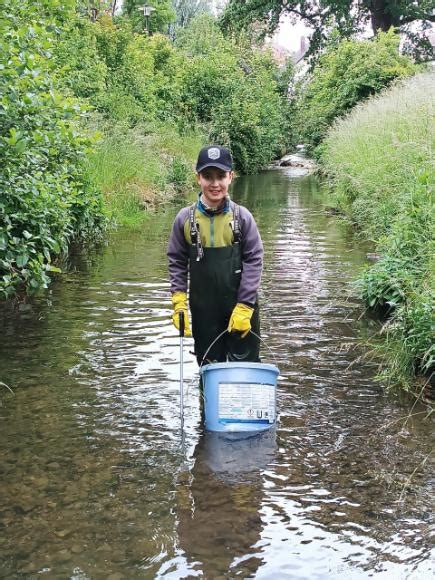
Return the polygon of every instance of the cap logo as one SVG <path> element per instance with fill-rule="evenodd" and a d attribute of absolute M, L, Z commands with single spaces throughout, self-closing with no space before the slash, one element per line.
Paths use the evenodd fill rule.
<path fill-rule="evenodd" d="M 218 159 L 220 156 L 220 151 L 218 148 L 214 147 L 208 149 L 208 155 L 209 159 L 214 160 Z"/>

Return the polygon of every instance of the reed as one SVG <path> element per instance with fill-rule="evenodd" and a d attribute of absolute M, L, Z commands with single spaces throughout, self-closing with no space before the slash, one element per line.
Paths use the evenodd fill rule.
<path fill-rule="evenodd" d="M 435 356 L 433 342 L 434 274 L 434 258 L 435 251 L 432 191 L 433 187 L 433 104 L 435 96 L 435 76 L 433 72 L 426 72 L 401 82 L 377 96 L 356 107 L 348 116 L 336 122 L 330 130 L 322 146 L 321 163 L 329 179 L 336 206 L 356 225 L 362 237 L 374 242 L 380 261 L 366 267 L 358 278 L 357 285 L 361 296 L 370 307 L 388 309 L 390 316 L 382 329 L 382 340 L 376 342 L 376 349 L 383 354 L 383 368 L 379 376 L 390 385 L 400 385 L 414 392 L 414 375 L 422 373 L 429 377 L 433 373 Z"/>
<path fill-rule="evenodd" d="M 176 128 L 166 125 L 155 126 L 151 128 L 137 127 L 133 129 L 118 125 L 104 125 L 97 125 L 101 135 L 93 153 L 88 156 L 88 171 L 91 179 L 104 194 L 106 212 L 115 224 L 131 226 L 140 225 L 148 218 L 150 211 L 163 202 L 189 191 L 194 186 L 193 175 L 194 159 L 204 140 L 199 131 L 191 131 L 180 135 Z"/>
<path fill-rule="evenodd" d="M 430 174 L 433 169 L 433 105 L 435 93 L 435 74 L 427 72 L 403 81 L 375 97 L 355 107 L 349 115 L 339 120 L 332 126 L 322 147 L 321 163 L 329 177 L 337 195 L 336 202 L 366 234 L 376 239 L 388 230 L 392 219 L 401 209 L 408 196 L 412 194 L 421 175 Z"/>

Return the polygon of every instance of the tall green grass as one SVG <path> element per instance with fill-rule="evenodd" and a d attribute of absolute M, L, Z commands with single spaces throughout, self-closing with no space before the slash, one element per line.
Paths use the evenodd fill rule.
<path fill-rule="evenodd" d="M 383 340 L 377 344 L 384 355 L 384 364 L 381 376 L 391 384 L 399 384 L 411 390 L 415 373 L 432 374 L 435 365 L 433 312 L 434 302 L 434 259 L 435 251 L 433 197 L 433 105 L 435 97 L 435 75 L 430 71 L 407 80 L 358 106 L 348 116 L 333 124 L 322 146 L 321 161 L 324 170 L 329 177 L 337 206 L 357 225 L 363 237 L 373 241 L 380 256 L 379 261 L 365 269 L 358 279 L 357 287 L 369 307 L 388 307 L 391 315 L 382 330 Z"/>
<path fill-rule="evenodd" d="M 180 135 L 176 128 L 168 125 L 159 125 L 151 129 L 138 126 L 133 129 L 114 124 L 102 124 L 101 120 L 91 127 L 99 129 L 100 137 L 95 149 L 88 157 L 88 172 L 92 181 L 104 194 L 106 212 L 116 224 L 131 226 L 139 225 L 148 218 L 149 212 L 161 203 L 178 195 L 186 193 L 194 186 L 193 172 L 194 162 L 198 151 L 203 144 L 204 138 L 199 131 L 191 131 Z"/>

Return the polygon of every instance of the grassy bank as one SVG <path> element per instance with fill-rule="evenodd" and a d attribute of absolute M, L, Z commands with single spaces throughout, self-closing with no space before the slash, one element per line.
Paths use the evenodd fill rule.
<path fill-rule="evenodd" d="M 358 106 L 346 117 L 337 122 L 330 130 L 322 146 L 321 161 L 325 172 L 329 176 L 336 204 L 360 230 L 362 238 L 373 240 L 380 258 L 375 264 L 367 267 L 358 279 L 358 288 L 368 306 L 389 311 L 389 317 L 382 329 L 383 340 L 377 342 L 377 347 L 384 356 L 380 376 L 390 384 L 399 385 L 409 390 L 415 390 L 415 373 L 429 375 L 434 370 L 435 358 L 433 343 L 434 269 L 433 204 L 431 194 L 433 183 L 433 105 L 435 94 L 434 74 L 428 72 L 411 78 Z"/>
<path fill-rule="evenodd" d="M 149 216 L 148 210 L 152 209 L 169 198 L 173 198 L 178 194 L 184 194 L 194 187 L 194 178 L 193 169 L 195 159 L 204 139 L 200 132 L 190 131 L 181 136 L 176 129 L 168 125 L 162 125 L 151 129 L 138 126 L 131 130 L 120 125 L 105 124 L 97 124 L 100 134 L 99 142 L 88 158 L 88 170 L 90 178 L 97 188 L 103 192 L 106 212 L 111 220 L 117 224 L 133 226 L 142 224 Z"/>

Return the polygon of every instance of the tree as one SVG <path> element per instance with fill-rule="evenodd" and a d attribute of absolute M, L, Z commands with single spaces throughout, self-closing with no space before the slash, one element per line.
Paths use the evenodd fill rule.
<path fill-rule="evenodd" d="M 194 17 L 200 14 L 212 12 L 211 0 L 171 0 L 176 14 L 176 24 L 184 29 Z"/>
<path fill-rule="evenodd" d="M 84 16 L 88 16 L 91 21 L 95 21 L 100 15 L 105 14 L 111 15 L 113 17 L 116 11 L 117 7 L 117 0 L 77 0 L 76 8 L 78 13 Z"/>
<path fill-rule="evenodd" d="M 392 27 L 399 29 L 405 33 L 420 57 L 430 58 L 433 52 L 429 41 L 422 33 L 435 19 L 432 0 L 268 0 L 230 0 L 221 19 L 222 27 L 237 30 L 255 24 L 260 25 L 267 34 L 275 31 L 282 16 L 287 15 L 296 20 L 300 19 L 313 31 L 310 47 L 311 55 L 323 47 L 332 29 L 336 29 L 341 37 L 349 37 L 370 22 L 375 35 L 380 31 L 386 32 Z M 409 26 L 417 21 L 420 25 L 420 32 L 410 30 Z"/>
<path fill-rule="evenodd" d="M 399 54 L 398 48 L 400 39 L 391 29 L 388 33 L 381 32 L 372 40 L 343 40 L 336 46 L 330 46 L 319 58 L 311 74 L 303 80 L 295 98 L 296 111 L 294 122 L 300 140 L 311 148 L 320 144 L 334 120 L 344 115 L 358 103 L 379 92 L 397 79 L 411 76 L 417 72 L 419 66 L 414 64 L 408 56 Z"/>

